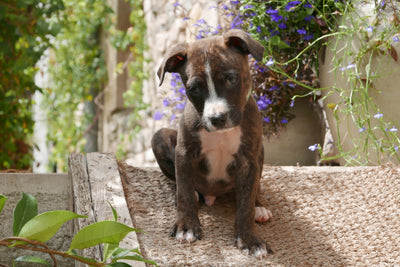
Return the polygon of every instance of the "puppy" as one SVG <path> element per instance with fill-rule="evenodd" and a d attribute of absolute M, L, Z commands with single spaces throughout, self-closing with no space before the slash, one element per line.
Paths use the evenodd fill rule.
<path fill-rule="evenodd" d="M 202 237 L 202 230 L 198 215 L 198 204 L 199 194 L 204 197 L 205 205 L 212 205 L 217 197 L 232 191 L 235 193 L 237 209 L 235 223 L 235 243 L 239 249 L 247 249 L 255 256 L 260 258 L 272 252 L 265 241 L 254 233 L 255 221 L 262 222 L 267 221 L 272 215 L 270 211 L 261 206 L 259 202 L 260 180 L 263 164 L 262 127 L 262 119 L 255 101 L 251 94 L 251 78 L 248 57 L 249 53 L 260 62 L 263 57 L 264 47 L 241 30 L 231 30 L 220 36 L 215 36 L 189 43 L 180 43 L 169 48 L 158 71 L 161 86 L 166 72 L 180 73 L 188 99 L 181 119 L 178 131 L 164 128 L 155 133 L 152 139 L 152 149 L 163 174 L 177 182 L 177 218 L 170 234 L 180 241 L 194 242 Z"/>

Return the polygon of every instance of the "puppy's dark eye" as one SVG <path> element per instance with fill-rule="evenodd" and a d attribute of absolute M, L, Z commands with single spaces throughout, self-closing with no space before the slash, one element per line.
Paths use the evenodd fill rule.
<path fill-rule="evenodd" d="M 192 96 L 194 97 L 202 95 L 201 94 L 200 86 L 196 83 L 194 84 L 189 84 L 187 88 L 187 93 Z"/>
<path fill-rule="evenodd" d="M 235 86 L 238 82 L 239 81 L 238 76 L 237 74 L 228 74 L 225 78 L 226 81 L 228 85 L 232 87 L 233 86 Z"/>

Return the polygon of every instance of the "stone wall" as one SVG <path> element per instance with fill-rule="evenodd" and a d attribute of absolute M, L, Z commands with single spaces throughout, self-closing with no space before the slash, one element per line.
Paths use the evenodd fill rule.
<path fill-rule="evenodd" d="M 105 89 L 104 98 L 104 104 L 99 136 L 100 148 L 101 152 L 116 152 L 119 145 L 128 151 L 128 162 L 137 166 L 154 166 L 155 162 L 150 146 L 151 137 L 156 130 L 162 127 L 173 127 L 167 118 L 156 122 L 153 118 L 153 112 L 162 105 L 162 95 L 169 90 L 169 74 L 162 87 L 158 87 L 159 81 L 156 73 L 167 48 L 174 44 L 185 41 L 193 41 L 195 37 L 191 27 L 198 19 L 202 18 L 215 27 L 218 23 L 218 13 L 210 7 L 217 5 L 217 1 L 203 1 L 188 0 L 178 6 L 171 0 L 144 0 L 143 3 L 147 28 L 146 38 L 149 49 L 146 55 L 150 62 L 145 66 L 149 72 L 149 79 L 143 83 L 143 97 L 145 102 L 149 104 L 149 108 L 141 113 L 143 120 L 139 122 L 141 129 L 135 136 L 134 140 L 128 140 L 127 136 L 134 131 L 135 125 L 130 125 L 130 116 L 134 107 L 124 107 L 122 95 L 128 88 L 129 82 L 126 69 L 122 74 L 116 74 L 115 69 L 118 63 L 129 60 L 129 53 L 116 51 L 109 43 L 106 36 L 103 37 L 103 48 L 106 54 L 109 82 Z M 124 29 L 130 26 L 128 13 L 129 7 L 124 0 L 109 1 L 116 15 L 117 28 Z M 187 16 L 191 19 L 183 20 Z"/>

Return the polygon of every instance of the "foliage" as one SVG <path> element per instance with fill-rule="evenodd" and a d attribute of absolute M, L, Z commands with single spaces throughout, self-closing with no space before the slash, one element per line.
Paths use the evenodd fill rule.
<path fill-rule="evenodd" d="M 30 168 L 32 157 L 32 144 L 30 137 L 33 131 L 33 124 L 31 108 L 32 103 L 31 98 L 32 94 L 39 89 L 34 84 L 33 77 L 36 71 L 35 64 L 42 55 L 44 50 L 50 46 L 50 36 L 56 35 L 59 29 L 48 22 L 48 18 L 55 15 L 64 8 L 62 0 L 46 1 L 33 0 L 29 1 L 23 0 L 13 0 L 11 1 L 1 1 L 0 6 L 0 121 L 0 135 L 2 139 L 0 146 L 0 169 L 14 168 L 21 169 L 26 169 Z"/>
<path fill-rule="evenodd" d="M 143 4 L 143 0 L 128 0 L 131 7 L 130 20 L 132 26 L 125 30 L 118 30 L 114 28 L 110 29 L 110 41 L 115 48 L 123 51 L 129 49 L 130 55 L 126 62 L 120 62 L 117 72 L 121 72 L 126 68 L 128 68 L 129 75 L 131 82 L 130 87 L 124 94 L 124 106 L 132 108 L 132 112 L 129 117 L 129 128 L 134 130 L 128 134 L 128 142 L 132 142 L 135 136 L 141 129 L 140 121 L 142 120 L 141 112 L 149 107 L 143 102 L 143 82 L 150 77 L 146 68 L 146 64 L 148 60 L 145 55 L 148 48 L 146 41 L 146 23 L 144 17 Z M 124 156 L 127 152 L 124 144 L 126 136 L 120 136 L 120 145 L 118 146 L 117 157 L 120 158 Z"/>
<path fill-rule="evenodd" d="M 351 140 L 353 149 L 343 149 L 343 140 L 346 136 L 341 136 L 339 129 L 335 145 L 340 153 L 335 157 L 343 157 L 347 163 L 360 165 L 371 164 L 380 164 L 382 159 L 400 162 L 399 148 L 400 142 L 398 132 L 399 122 L 390 118 L 390 114 L 383 114 L 383 107 L 379 107 L 374 100 L 373 95 L 383 93 L 384 88 L 379 88 L 375 86 L 380 79 L 387 79 L 396 76 L 400 68 L 387 70 L 384 65 L 391 62 L 398 62 L 398 57 L 395 46 L 399 47 L 400 27 L 400 6 L 398 1 L 378 1 L 372 2 L 354 1 L 347 12 L 343 13 L 343 22 L 334 39 L 332 37 L 329 48 L 334 52 L 330 72 L 335 74 L 335 81 L 328 90 L 324 90 L 325 98 L 335 94 L 339 100 L 327 103 L 327 107 L 332 109 L 338 128 L 340 124 L 348 123 L 348 128 L 355 127 L 358 131 L 358 135 L 348 131 L 344 134 Z M 362 8 L 369 7 L 370 13 L 366 14 L 358 11 Z M 341 88 L 338 84 L 339 79 L 346 82 L 346 88 Z"/>
<path fill-rule="evenodd" d="M 141 255 L 138 249 L 128 249 L 120 248 L 119 244 L 130 231 L 139 231 L 116 221 L 103 221 L 91 224 L 83 228 L 76 233 L 67 252 L 59 251 L 51 249 L 44 243 L 53 237 L 63 224 L 68 221 L 74 219 L 88 217 L 64 210 L 58 210 L 37 214 L 37 204 L 36 200 L 32 195 L 23 193 L 23 197 L 15 208 L 14 213 L 13 224 L 21 226 L 14 230 L 14 237 L 7 237 L 0 240 L 0 246 L 20 248 L 26 250 L 37 251 L 49 254 L 56 267 L 57 261 L 54 256 L 57 255 L 87 264 L 91 266 L 118 266 L 118 262 L 125 259 L 145 262 L 154 265 L 158 265 L 153 261 L 144 259 Z M 84 249 L 100 244 L 104 244 L 103 261 L 98 262 L 97 260 L 88 258 L 81 257 L 76 253 L 75 249 Z M 51 266 L 47 260 L 34 256 L 21 256 L 14 260 L 14 262 L 22 262 L 37 263 Z M 5 198 L 7 197 L 0 195 L 0 212 L 2 201 L 4 206 Z M 127 263 L 123 266 L 130 266 Z"/>
<path fill-rule="evenodd" d="M 50 18 L 51 24 L 60 26 L 60 32 L 53 41 L 52 55 L 49 60 L 49 72 L 51 76 L 51 86 L 44 90 L 45 104 L 48 109 L 47 115 L 49 131 L 48 138 L 53 144 L 52 153 L 52 160 L 59 170 L 66 171 L 67 155 L 74 151 L 82 151 L 85 143 L 83 135 L 94 119 L 94 114 L 84 111 L 84 105 L 93 100 L 94 96 L 98 94 L 103 84 L 106 80 L 106 71 L 104 58 L 100 46 L 100 28 L 109 26 L 109 16 L 112 11 L 104 0 L 89 1 L 81 0 L 63 0 L 65 8 L 59 16 Z"/>
<path fill-rule="evenodd" d="M 290 113 L 290 109 L 294 104 L 294 97 L 308 92 L 319 86 L 317 77 L 318 67 L 318 55 L 323 42 L 318 41 L 321 36 L 325 36 L 336 30 L 337 20 L 336 15 L 341 14 L 346 5 L 335 0 L 305 1 L 270 1 L 260 3 L 256 1 L 243 0 L 240 9 L 245 19 L 245 27 L 252 36 L 263 44 L 266 50 L 264 63 L 253 62 L 252 67 L 253 78 L 255 82 L 254 89 L 259 107 L 266 123 L 266 134 L 273 134 L 277 131 L 295 116 Z"/>

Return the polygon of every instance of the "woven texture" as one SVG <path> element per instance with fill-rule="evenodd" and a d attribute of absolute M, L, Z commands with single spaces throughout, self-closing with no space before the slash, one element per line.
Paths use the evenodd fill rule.
<path fill-rule="evenodd" d="M 261 183 L 262 201 L 272 212 L 274 217 L 264 224 L 257 224 L 257 232 L 268 242 L 275 253 L 261 260 L 257 260 L 234 247 L 234 228 L 235 208 L 232 196 L 218 198 L 212 208 L 201 204 L 199 216 L 204 232 L 203 239 L 190 244 L 178 242 L 167 234 L 175 219 L 175 210 L 174 201 L 175 185 L 155 169 L 138 169 L 124 164 L 121 168 L 128 205 L 136 227 L 145 231 L 145 234 L 139 234 L 139 241 L 145 257 L 155 260 L 161 266 L 341 266 L 400 266 L 400 169 L 392 166 L 356 168 L 334 167 L 265 167 Z"/>

